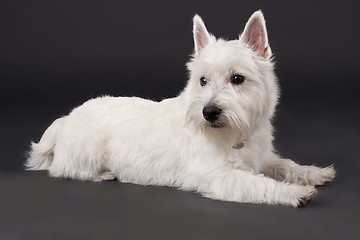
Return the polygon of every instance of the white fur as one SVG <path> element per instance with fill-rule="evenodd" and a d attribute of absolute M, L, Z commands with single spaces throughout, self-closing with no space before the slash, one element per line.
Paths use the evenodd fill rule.
<path fill-rule="evenodd" d="M 179 96 L 158 102 L 132 97 L 103 97 L 90 100 L 74 110 L 67 116 L 57 119 L 45 132 L 39 143 L 33 143 L 26 165 L 28 170 L 48 170 L 51 176 L 94 181 L 110 180 L 116 177 L 119 181 L 147 185 L 159 185 L 172 186 L 185 190 L 196 191 L 208 197 L 227 201 L 278 204 L 298 206 L 314 196 L 316 192 L 315 186 L 332 180 L 336 174 L 332 166 L 324 169 L 311 166 L 300 166 L 290 160 L 280 158 L 274 151 L 272 143 L 273 131 L 271 121 L 278 98 L 278 88 L 271 56 L 264 19 L 261 12 L 257 10 L 249 20 L 243 33 L 239 40 L 229 41 L 218 39 L 207 32 L 205 25 L 199 16 L 194 16 L 194 32 L 195 54 L 187 65 L 190 72 L 190 78 L 185 89 Z M 202 109 L 209 104 L 221 106 L 222 112 L 219 118 L 224 127 L 215 128 L 203 118 Z M 245 77 L 245 81 L 238 85 L 231 83 L 230 79 L 233 74 L 240 74 Z M 235 149 L 231 146 L 244 141 L 246 145 L 240 149 Z M 205 76 L 207 83 L 203 88 L 198 80 Z"/>

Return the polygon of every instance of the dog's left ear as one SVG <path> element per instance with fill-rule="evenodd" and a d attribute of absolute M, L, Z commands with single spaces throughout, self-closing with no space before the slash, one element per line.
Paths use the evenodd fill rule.
<path fill-rule="evenodd" d="M 240 37 L 240 41 L 257 53 L 260 56 L 268 60 L 269 59 L 271 58 L 271 51 L 270 47 L 268 43 L 268 37 L 264 17 L 260 9 L 259 11 L 254 12 L 247 22 L 244 30 Z"/>
<path fill-rule="evenodd" d="M 210 39 L 210 34 L 209 34 L 203 21 L 200 16 L 196 14 L 193 19 L 193 36 L 194 40 L 195 54 L 198 55 L 200 54 L 201 49 L 202 49 L 209 43 Z"/>

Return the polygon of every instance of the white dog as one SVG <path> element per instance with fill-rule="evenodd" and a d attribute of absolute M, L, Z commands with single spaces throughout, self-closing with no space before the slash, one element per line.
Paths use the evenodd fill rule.
<path fill-rule="evenodd" d="M 263 14 L 258 10 L 249 19 L 242 34 L 238 40 L 228 41 L 217 39 L 208 32 L 201 18 L 197 14 L 193 20 L 193 32 L 196 51 L 187 65 L 190 72 L 190 78 L 185 88 L 179 96 L 158 102 L 132 97 L 103 97 L 90 100 L 75 109 L 67 116 L 58 119 L 46 130 L 39 143 L 33 143 L 26 165 L 28 170 L 48 170 L 51 176 L 94 181 L 111 180 L 117 178 L 119 181 L 145 185 L 157 185 L 172 186 L 189 191 L 196 191 L 207 197 L 226 201 L 277 204 L 299 206 L 315 196 L 317 192 L 314 186 L 321 185 L 335 177 L 334 167 L 320 168 L 313 166 L 301 166 L 288 159 L 283 159 L 276 154 L 272 144 L 273 138 L 273 130 L 271 122 L 278 99 L 278 87 Z"/>

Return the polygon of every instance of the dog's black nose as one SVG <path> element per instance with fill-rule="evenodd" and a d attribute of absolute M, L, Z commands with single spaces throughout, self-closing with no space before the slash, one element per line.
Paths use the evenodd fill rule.
<path fill-rule="evenodd" d="M 207 106 L 203 108 L 203 115 L 206 120 L 210 122 L 215 122 L 213 121 L 217 120 L 222 111 L 221 108 L 220 108 L 216 106 Z"/>

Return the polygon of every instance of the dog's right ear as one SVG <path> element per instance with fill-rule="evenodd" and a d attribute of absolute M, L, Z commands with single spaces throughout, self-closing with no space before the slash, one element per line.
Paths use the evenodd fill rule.
<path fill-rule="evenodd" d="M 196 14 L 193 19 L 193 34 L 194 40 L 195 54 L 198 55 L 200 54 L 201 49 L 202 49 L 209 43 L 210 39 L 210 34 L 209 34 L 203 21 L 200 16 Z"/>

